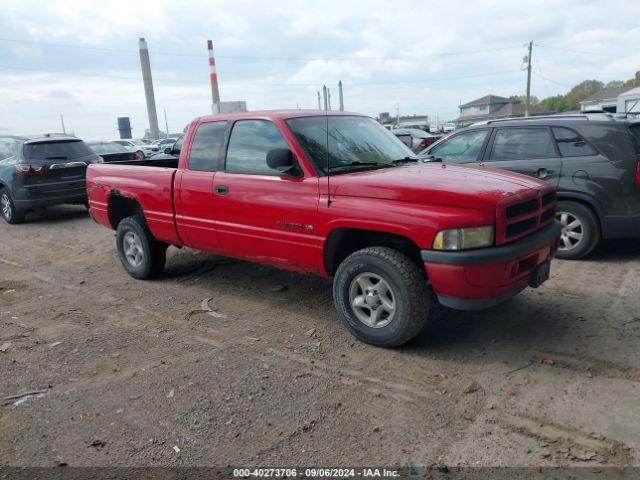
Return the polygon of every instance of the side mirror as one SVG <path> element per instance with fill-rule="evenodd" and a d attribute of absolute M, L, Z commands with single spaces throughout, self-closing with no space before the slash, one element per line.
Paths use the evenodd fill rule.
<path fill-rule="evenodd" d="M 171 154 L 172 152 L 172 147 L 168 147 L 164 149 L 164 153 L 167 154 Z"/>
<path fill-rule="evenodd" d="M 290 149 L 286 148 L 277 148 L 269 151 L 266 158 L 267 164 L 270 168 L 278 171 L 286 175 L 297 176 L 299 172 L 294 156 Z"/>

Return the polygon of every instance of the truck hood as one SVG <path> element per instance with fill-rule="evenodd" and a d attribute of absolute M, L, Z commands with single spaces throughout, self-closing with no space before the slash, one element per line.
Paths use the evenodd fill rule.
<path fill-rule="evenodd" d="M 495 211 L 498 202 L 505 198 L 548 186 L 545 182 L 520 174 L 488 168 L 481 165 L 468 166 L 444 164 L 426 163 L 331 176 L 330 180 L 331 194 L 337 197 L 343 196 L 375 198 L 420 203 L 435 204 L 489 211 Z"/>

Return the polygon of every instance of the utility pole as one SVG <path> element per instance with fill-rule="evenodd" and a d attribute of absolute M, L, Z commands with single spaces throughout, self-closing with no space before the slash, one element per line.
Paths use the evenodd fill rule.
<path fill-rule="evenodd" d="M 530 107 L 530 98 L 531 76 L 531 69 L 532 47 L 532 41 L 530 41 L 528 45 L 527 68 L 527 78 L 526 97 L 524 117 L 529 117 Z"/>
<path fill-rule="evenodd" d="M 317 91 L 318 110 L 319 110 L 323 109 L 321 107 L 321 98 L 320 91 Z"/>
<path fill-rule="evenodd" d="M 341 80 L 340 79 L 338 83 L 339 95 L 339 111 L 344 111 L 343 92 L 343 88 Z"/>
<path fill-rule="evenodd" d="M 63 134 L 66 134 L 66 131 L 63 116 L 64 115 L 60 114 L 60 117 L 62 129 Z"/>
<path fill-rule="evenodd" d="M 331 110 L 331 93 L 329 88 L 327 88 L 328 104 L 328 109 Z"/>
<path fill-rule="evenodd" d="M 139 38 L 139 51 L 145 95 L 149 121 L 150 134 L 152 139 L 156 139 L 159 138 L 159 132 L 157 115 L 150 64 L 148 47 L 144 38 Z"/>
<path fill-rule="evenodd" d="M 169 136 L 169 129 L 168 125 L 166 109 L 164 109 L 164 113 L 165 125 L 166 131 L 165 138 L 168 138 Z"/>

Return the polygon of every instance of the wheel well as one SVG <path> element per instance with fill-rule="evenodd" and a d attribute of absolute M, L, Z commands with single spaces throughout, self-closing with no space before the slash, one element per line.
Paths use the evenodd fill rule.
<path fill-rule="evenodd" d="M 416 243 L 407 237 L 386 232 L 357 229 L 343 228 L 331 231 L 325 243 L 324 254 L 324 262 L 326 270 L 332 275 L 336 272 L 338 267 L 343 260 L 352 253 L 361 249 L 374 246 L 383 246 L 392 248 L 401 251 L 414 261 L 419 268 L 426 274 L 420 253 L 420 250 Z"/>
<path fill-rule="evenodd" d="M 142 215 L 143 211 L 140 205 L 136 200 L 117 194 L 112 194 L 109 196 L 108 213 L 110 223 L 114 229 L 117 228 L 118 224 L 125 218 L 136 215 Z"/>
<path fill-rule="evenodd" d="M 600 234 L 602 234 L 602 227 L 601 223 L 600 216 L 597 209 L 591 204 L 589 202 L 579 198 L 567 196 L 558 195 L 557 200 L 559 202 L 561 201 L 577 203 L 584 207 L 589 209 L 593 214 L 596 220 L 596 223 Z"/>

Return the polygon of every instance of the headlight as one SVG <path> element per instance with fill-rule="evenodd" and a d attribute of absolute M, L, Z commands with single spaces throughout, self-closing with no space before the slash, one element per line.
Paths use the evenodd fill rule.
<path fill-rule="evenodd" d="M 433 250 L 461 250 L 492 246 L 494 239 L 494 226 L 485 226 L 483 227 L 478 227 L 464 228 L 445 230 L 438 232 L 434 240 L 433 245 Z"/>

